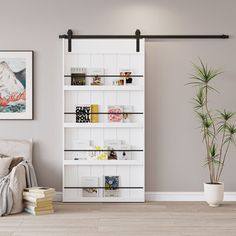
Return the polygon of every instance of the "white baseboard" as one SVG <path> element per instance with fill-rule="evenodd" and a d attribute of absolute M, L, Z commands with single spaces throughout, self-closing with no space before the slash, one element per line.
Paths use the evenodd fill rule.
<path fill-rule="evenodd" d="M 204 194 L 203 192 L 147 192 L 146 191 L 145 196 L 146 201 L 205 201 Z M 236 192 L 225 192 L 224 197 L 224 201 L 236 201 Z M 61 202 L 62 200 L 62 192 L 56 192 L 54 199 L 55 202 Z"/>
<path fill-rule="evenodd" d="M 202 192 L 146 192 L 145 197 L 146 201 L 205 201 L 204 193 Z M 236 201 L 236 192 L 225 192 L 224 195 L 224 201 Z"/>
<path fill-rule="evenodd" d="M 56 192 L 54 196 L 54 197 L 53 201 L 56 202 L 61 202 L 62 200 L 62 192 Z"/>

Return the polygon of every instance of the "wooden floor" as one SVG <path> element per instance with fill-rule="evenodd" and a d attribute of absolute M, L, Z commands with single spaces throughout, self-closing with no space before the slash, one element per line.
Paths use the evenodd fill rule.
<path fill-rule="evenodd" d="M 55 205 L 56 213 L 52 215 L 36 216 L 32 216 L 25 213 L 0 218 L 0 236 L 80 236 L 135 236 L 200 236 L 236 236 L 236 203 L 228 203 L 218 208 L 210 208 L 205 203 L 195 202 L 157 202 L 153 203 L 149 202 L 144 204 L 104 204 L 100 203 L 86 204 L 67 204 L 59 203 Z"/>

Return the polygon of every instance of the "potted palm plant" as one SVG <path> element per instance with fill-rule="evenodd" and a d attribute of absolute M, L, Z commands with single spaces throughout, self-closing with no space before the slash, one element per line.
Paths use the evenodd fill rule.
<path fill-rule="evenodd" d="M 202 62 L 201 58 L 199 65 L 193 64 L 194 74 L 191 75 L 191 82 L 187 84 L 196 87 L 196 94 L 194 98 L 193 97 L 194 110 L 198 118 L 205 148 L 206 152 L 206 160 L 204 164 L 209 170 L 209 182 L 204 183 L 204 192 L 206 200 L 209 205 L 213 207 L 219 206 L 219 204 L 223 201 L 224 193 L 224 184 L 220 180 L 227 158 L 227 155 L 231 144 L 234 143 L 234 139 L 236 132 L 236 126 L 232 123 L 235 115 L 233 112 L 224 110 L 214 110 L 210 109 L 209 104 L 209 94 L 212 92 L 218 92 L 211 84 L 222 72 L 219 70 L 212 69 Z"/>

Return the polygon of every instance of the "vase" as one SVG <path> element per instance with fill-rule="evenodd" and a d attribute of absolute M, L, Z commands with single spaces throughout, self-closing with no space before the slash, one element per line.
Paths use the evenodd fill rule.
<path fill-rule="evenodd" d="M 209 183 L 204 183 L 204 193 L 206 201 L 209 205 L 209 206 L 213 207 L 217 207 L 223 202 L 224 194 L 224 183 L 220 182 L 218 183 L 213 184 Z"/>

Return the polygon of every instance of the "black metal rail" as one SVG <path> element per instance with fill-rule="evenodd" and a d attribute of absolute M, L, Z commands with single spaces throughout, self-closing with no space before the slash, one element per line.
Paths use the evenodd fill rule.
<path fill-rule="evenodd" d="M 112 114 L 118 115 L 122 114 L 120 115 L 131 114 L 136 114 L 134 115 L 139 114 L 145 114 L 142 112 L 119 112 L 121 113 L 115 112 L 117 113 L 109 112 L 89 112 L 91 113 L 84 112 L 80 112 L 84 114 L 90 114 L 88 115 L 93 114 L 109 114 L 107 115 Z M 74 115 L 78 113 L 74 112 L 64 112 L 64 114 L 69 115 Z"/>
<path fill-rule="evenodd" d="M 80 189 L 91 188 L 104 189 L 109 190 L 124 189 L 143 189 L 143 187 L 116 187 L 112 189 L 113 188 L 101 187 L 94 187 L 88 186 L 90 187 L 64 187 L 64 189 Z"/>
<path fill-rule="evenodd" d="M 109 153 L 109 151 L 124 152 L 143 152 L 143 150 L 135 149 L 129 150 L 131 149 L 127 150 L 123 150 L 119 149 L 119 150 L 112 149 L 108 150 L 104 149 L 99 150 L 83 149 L 78 150 L 74 149 L 66 149 L 63 151 L 68 152 L 86 152 L 84 151 L 89 152 L 103 152 L 108 151 Z"/>
<path fill-rule="evenodd" d="M 68 34 L 59 35 L 59 39 L 60 38 L 68 39 L 68 52 L 71 52 L 72 48 L 72 39 L 136 39 L 136 52 L 140 52 L 140 39 L 144 39 L 142 38 L 149 39 L 228 39 L 229 35 L 224 34 L 216 35 L 142 35 L 139 29 L 136 30 L 134 35 L 73 35 L 73 32 L 70 28 L 67 33 Z"/>
<path fill-rule="evenodd" d="M 78 75 L 75 76 L 78 77 L 95 77 L 97 76 L 106 78 L 109 77 L 114 77 L 112 78 L 116 77 L 115 78 L 117 77 L 122 78 L 126 78 L 125 76 L 119 75 L 82 75 L 78 74 Z M 127 77 L 131 78 L 141 78 L 145 76 L 142 75 L 131 75 Z M 64 77 L 71 77 L 71 75 L 64 75 Z"/>

